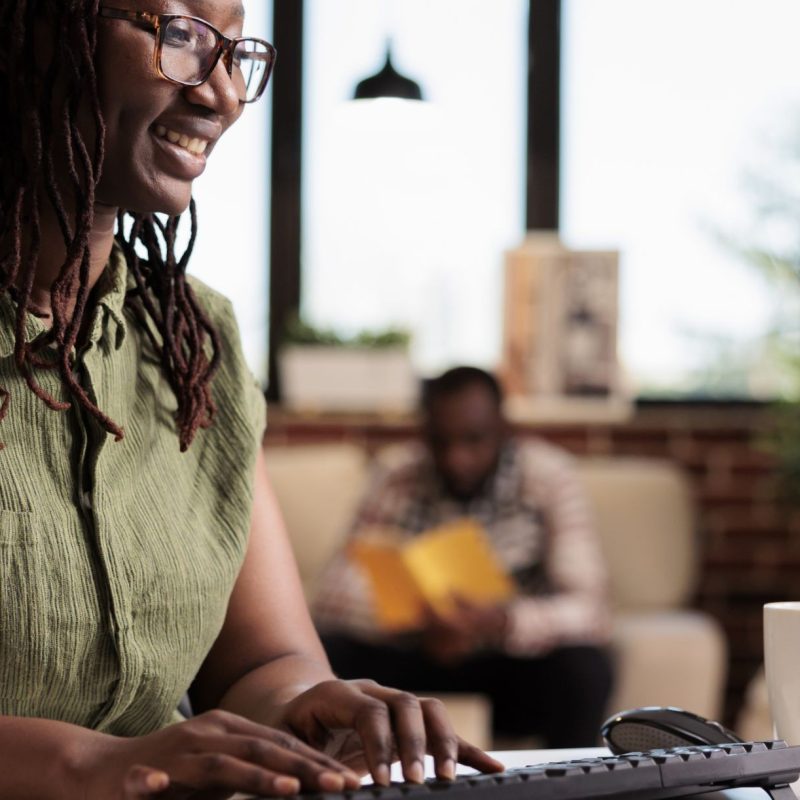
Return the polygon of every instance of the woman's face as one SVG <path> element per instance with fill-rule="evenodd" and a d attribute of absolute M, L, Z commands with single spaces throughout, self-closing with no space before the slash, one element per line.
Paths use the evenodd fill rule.
<path fill-rule="evenodd" d="M 219 138 L 238 118 L 243 108 L 221 58 L 206 83 L 192 87 L 174 84 L 159 76 L 153 65 L 155 33 L 129 21 L 101 18 L 98 22 L 97 64 L 100 102 L 106 126 L 105 158 L 96 196 L 97 203 L 141 213 L 161 212 L 177 216 L 189 206 L 193 182 L 202 172 Z M 202 18 L 229 37 L 242 35 L 243 13 L 240 0 L 111 0 L 112 7 L 155 13 L 185 14 Z"/>

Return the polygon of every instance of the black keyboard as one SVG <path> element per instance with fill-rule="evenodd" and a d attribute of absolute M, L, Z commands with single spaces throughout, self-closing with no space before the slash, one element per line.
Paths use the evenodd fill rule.
<path fill-rule="evenodd" d="M 794 794 L 787 785 L 800 777 L 800 747 L 789 747 L 782 740 L 772 741 L 669 748 L 605 757 L 594 757 L 562 762 L 553 762 L 512 769 L 497 774 L 460 776 L 453 782 L 430 780 L 423 784 L 395 783 L 387 787 L 365 786 L 358 790 L 305 796 L 328 800 L 482 800 L 578 800 L 582 798 L 620 797 L 626 800 L 658 800 L 740 787 L 762 787 L 776 800 L 794 800 Z"/>

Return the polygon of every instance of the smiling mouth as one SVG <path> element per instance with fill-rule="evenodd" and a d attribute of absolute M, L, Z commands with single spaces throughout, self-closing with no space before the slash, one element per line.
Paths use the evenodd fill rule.
<path fill-rule="evenodd" d="M 177 146 L 182 148 L 195 155 L 199 156 L 204 154 L 210 141 L 204 139 L 188 136 L 169 129 L 162 125 L 155 126 L 155 132 L 158 137 L 164 139 Z"/>

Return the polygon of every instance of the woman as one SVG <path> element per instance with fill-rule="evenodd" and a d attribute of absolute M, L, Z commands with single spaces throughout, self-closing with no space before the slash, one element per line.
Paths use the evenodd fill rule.
<path fill-rule="evenodd" d="M 387 783 L 389 762 L 399 755 L 407 780 L 421 780 L 423 753 L 432 752 L 439 777 L 451 778 L 457 760 L 491 772 L 501 765 L 456 737 L 440 705 L 366 681 L 340 681 L 332 674 L 308 616 L 259 448 L 264 422 L 263 401 L 244 364 L 229 303 L 183 274 L 190 251 L 175 254 L 176 217 L 191 206 L 191 191 L 218 139 L 265 87 L 275 54 L 269 44 L 241 37 L 243 10 L 234 0 L 0 0 L 0 456 L 0 796 L 19 798 L 222 797 L 234 791 L 276 795 L 356 787 L 361 772 Z M 197 716 L 181 723 L 173 710 L 190 682 Z"/>

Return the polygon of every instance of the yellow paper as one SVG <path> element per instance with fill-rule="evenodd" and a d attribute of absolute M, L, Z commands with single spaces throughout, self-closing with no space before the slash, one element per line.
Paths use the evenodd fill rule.
<path fill-rule="evenodd" d="M 459 597 L 479 605 L 496 605 L 510 598 L 514 591 L 513 583 L 497 560 L 484 531 L 477 522 L 467 519 L 463 519 L 431 530 L 415 538 L 404 549 L 404 559 L 422 594 L 430 605 L 439 613 L 446 614 L 454 610 L 454 598 Z"/>
<path fill-rule="evenodd" d="M 381 537 L 373 540 L 366 538 L 352 542 L 349 549 L 350 556 L 367 575 L 371 585 L 377 618 L 384 628 L 397 630 L 412 629 L 420 624 L 424 611 L 424 600 L 418 589 L 414 578 L 409 571 L 404 561 L 401 548 Z"/>
<path fill-rule="evenodd" d="M 465 518 L 428 531 L 410 540 L 400 542 L 383 532 L 373 535 L 365 535 L 351 545 L 350 555 L 368 576 L 372 587 L 378 621 L 387 629 L 411 629 L 421 626 L 426 605 L 445 615 L 454 610 L 455 598 L 459 597 L 476 604 L 493 605 L 507 601 L 514 593 L 513 582 L 496 559 L 485 533 L 479 524 Z"/>

